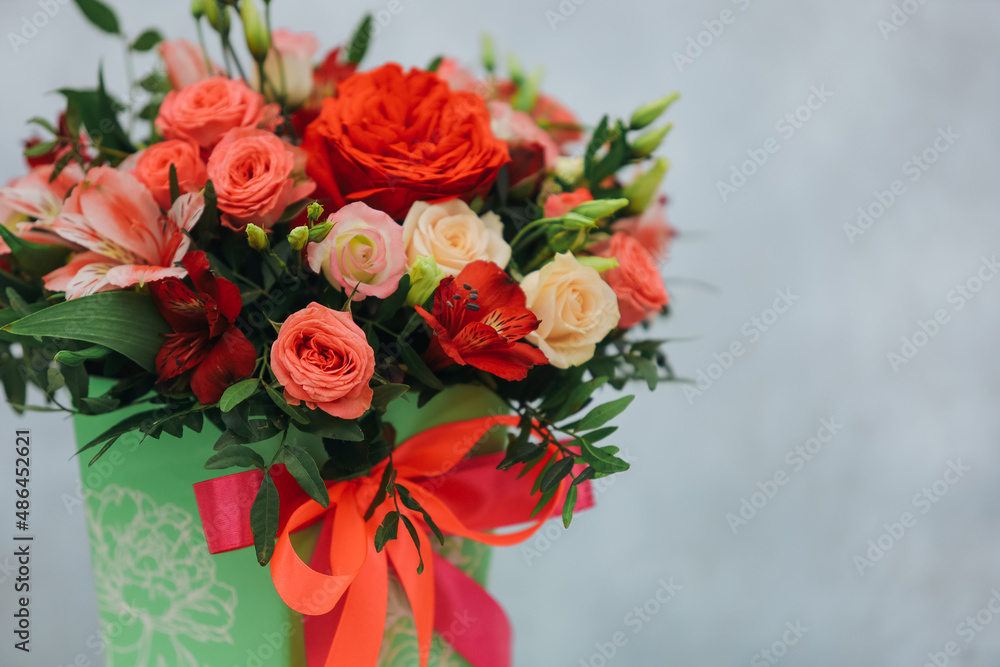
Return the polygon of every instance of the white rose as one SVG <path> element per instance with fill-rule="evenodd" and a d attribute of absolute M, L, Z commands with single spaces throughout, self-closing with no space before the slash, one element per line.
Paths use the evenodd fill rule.
<path fill-rule="evenodd" d="M 294 108 L 302 105 L 309 97 L 313 88 L 313 59 L 320 45 L 312 33 L 293 33 L 284 29 L 279 29 L 272 32 L 272 49 L 265 60 L 264 67 L 265 73 L 270 85 L 265 87 L 265 94 L 268 99 L 274 99 L 274 92 L 283 93 L 289 106 Z M 251 77 L 254 89 L 258 89 L 255 69 Z"/>
<path fill-rule="evenodd" d="M 520 285 L 526 296 L 526 305 L 540 321 L 538 329 L 525 338 L 543 351 L 553 366 L 564 369 L 584 363 L 593 357 L 597 343 L 616 327 L 620 318 L 616 294 L 595 269 L 581 264 L 571 253 L 559 254 L 539 270 L 526 275 Z"/>
<path fill-rule="evenodd" d="M 480 217 L 463 201 L 455 199 L 440 204 L 414 203 L 403 222 L 403 237 L 408 266 L 413 266 L 419 256 L 433 257 L 445 275 L 455 276 L 468 264 L 477 260 L 491 261 L 504 269 L 511 258 L 511 248 L 502 237 L 503 227 L 501 220 L 495 213 L 489 212 Z"/>

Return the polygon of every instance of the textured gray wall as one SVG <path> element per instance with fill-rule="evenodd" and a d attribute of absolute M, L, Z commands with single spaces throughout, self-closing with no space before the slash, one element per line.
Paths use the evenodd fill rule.
<path fill-rule="evenodd" d="M 951 665 L 995 665 L 1000 657 L 1000 622 L 986 606 L 1000 584 L 998 396 L 996 337 L 1000 324 L 1000 279 L 976 283 L 981 266 L 1000 251 L 998 168 L 1000 65 L 1000 3 L 907 0 L 899 30 L 887 31 L 895 7 L 888 1 L 834 3 L 749 0 L 595 0 L 472 2 L 401 0 L 403 10 L 382 29 L 369 58 L 423 64 L 443 50 L 474 63 L 480 29 L 490 29 L 502 52 L 515 49 L 527 65 L 546 64 L 547 88 L 592 122 L 604 111 L 621 114 L 672 89 L 682 91 L 667 152 L 674 165 L 668 181 L 673 222 L 684 232 L 665 268 L 676 314 L 657 334 L 698 337 L 669 347 L 674 366 L 684 375 L 707 374 L 702 395 L 686 397 L 678 385 L 640 394 L 618 434 L 635 467 L 599 493 L 599 508 L 578 517 L 568 533 L 553 525 L 545 536 L 497 555 L 492 588 L 514 618 L 517 665 L 771 665 L 761 650 L 787 664 L 918 666 L 953 642 Z M 70 425 L 55 418 L 33 416 L 21 422 L 0 406 L 4 430 L 25 422 L 33 428 L 36 546 L 35 649 L 29 659 L 11 654 L 8 630 L 0 642 L 0 665 L 70 665 L 96 628 L 81 512 L 66 513 L 60 495 L 76 493 Z M 0 8 L 1 178 L 20 174 L 18 148 L 28 116 L 54 114 L 59 99 L 45 93 L 63 85 L 90 85 L 98 58 L 103 58 L 110 83 L 123 80 L 119 46 L 86 28 L 73 6 L 65 7 L 16 55 L 5 36 L 38 9 L 35 0 L 5 0 Z M 279 23 L 316 30 L 325 46 L 344 39 L 362 11 L 384 9 L 389 3 L 273 0 Z M 117 2 L 127 28 L 134 32 L 155 23 L 171 36 L 193 36 L 182 3 Z M 892 369 L 888 357 L 940 310 L 947 320 L 907 364 Z M 766 145 L 773 152 L 748 180 L 723 200 L 717 184 Z M 893 203 L 861 234 L 849 239 L 844 227 L 889 191 L 898 179 Z M 798 127 L 778 123 L 819 89 L 825 92 Z M 861 573 L 856 562 L 879 538 L 889 549 Z M 819 433 L 829 441 L 808 461 L 793 452 Z M 745 525 L 729 526 L 744 500 L 762 505 Z M 913 519 L 897 541 L 882 534 L 907 511 Z M 700 36 L 704 46 L 679 68 L 675 56 Z M 2 583 L 1 627 L 9 625 L 10 581 Z M 784 314 L 770 312 L 779 289 L 795 298 Z M 654 597 L 670 579 L 680 590 L 661 608 Z M 735 341 L 746 351 L 724 369 L 719 361 Z M 950 485 L 943 480 L 950 461 L 968 469 Z M 910 160 L 926 152 L 934 162 L 923 171 Z M 3 475 L 10 475 L 12 454 L 2 448 Z M 982 287 L 967 300 L 955 289 Z M 712 24 L 726 8 L 728 24 Z"/>

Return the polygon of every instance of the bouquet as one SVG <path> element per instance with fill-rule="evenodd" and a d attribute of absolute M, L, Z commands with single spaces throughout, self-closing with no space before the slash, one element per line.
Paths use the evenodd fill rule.
<path fill-rule="evenodd" d="M 583 127 L 571 111 L 541 90 L 540 69 L 526 74 L 513 56 L 501 74 L 490 39 L 484 38 L 482 76 L 443 56 L 423 67 L 361 66 L 373 31 L 371 16 L 316 65 L 317 38 L 270 26 L 270 0 L 194 0 L 199 42 L 165 41 L 155 29 L 127 39 L 113 10 L 98 0 L 75 0 L 87 20 L 129 43 L 129 56 L 157 50 L 164 65 L 129 83 L 127 102 L 115 99 L 99 70 L 95 89 L 60 89 L 66 108 L 57 120 L 31 119 L 43 134 L 25 142 L 29 172 L 0 190 L 0 380 L 14 409 L 66 410 L 78 417 L 79 451 L 91 467 L 131 438 L 132 457 L 158 448 L 156 467 L 139 484 L 194 488 L 202 526 L 169 517 L 179 506 L 155 506 L 142 491 L 108 487 L 91 514 L 97 524 L 127 504 L 134 537 L 162 568 L 172 568 L 170 549 L 150 546 L 143 536 L 165 522 L 215 553 L 253 546 L 260 565 L 270 564 L 274 590 L 301 616 L 309 667 L 335 656 L 349 665 L 373 665 L 387 659 L 385 618 L 402 608 L 419 651 L 412 661 L 427 665 L 440 638 L 473 665 L 503 664 L 502 611 L 443 555 L 464 549 L 455 539 L 498 546 L 525 539 L 554 513 L 569 527 L 575 511 L 588 506 L 587 480 L 626 471 L 609 422 L 628 408 L 632 395 L 596 402 L 597 389 L 675 379 L 658 341 L 642 334 L 670 302 L 658 268 L 672 237 L 659 188 L 669 163 L 653 155 L 672 125 L 653 126 L 677 95 L 640 106 L 629 118 Z M 176 617 L 134 612 L 140 603 L 107 593 L 142 619 L 142 638 L 175 626 L 169 664 L 204 664 Z M 475 604 L 491 623 L 448 636 L 442 610 L 452 598 Z M 215 591 L 197 612 L 231 616 L 230 596 Z M 162 466 L 194 460 L 204 475 L 173 479 Z M 136 639 L 132 664 L 156 664 L 146 639 Z M 47 406 L 27 406 L 28 384 L 45 394 Z M 211 641 L 233 641 L 226 628 L 203 633 Z M 97 561 L 116 550 L 106 545 L 94 548 Z M 197 568 L 214 568 L 207 552 Z"/>

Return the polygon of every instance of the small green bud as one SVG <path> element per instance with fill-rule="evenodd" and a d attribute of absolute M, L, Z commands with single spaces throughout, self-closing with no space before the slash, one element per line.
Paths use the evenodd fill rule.
<path fill-rule="evenodd" d="M 652 130 L 638 137 L 631 145 L 632 152 L 634 157 L 646 157 L 652 154 L 658 148 L 669 131 L 673 128 L 673 124 L 670 123 L 665 126 L 656 130 Z"/>
<path fill-rule="evenodd" d="M 205 8 L 203 0 L 192 0 L 191 5 L 191 13 L 197 22 L 199 20 L 205 16 Z"/>
<path fill-rule="evenodd" d="M 310 231 L 308 227 L 304 226 L 298 226 L 289 233 L 287 238 L 293 250 L 300 251 L 305 247 L 309 239 L 309 235 Z"/>
<path fill-rule="evenodd" d="M 263 229 L 253 224 L 248 224 L 246 228 L 247 236 L 250 247 L 258 251 L 263 251 L 269 249 L 269 242 L 267 234 Z"/>
<path fill-rule="evenodd" d="M 240 7 L 240 13 L 243 23 L 248 49 L 257 62 L 263 63 L 271 48 L 271 39 L 270 34 L 260 17 L 254 0 L 242 0 Z"/>
<path fill-rule="evenodd" d="M 613 257 L 581 256 L 576 258 L 581 265 L 593 268 L 600 273 L 619 266 L 619 261 Z"/>
<path fill-rule="evenodd" d="M 619 198 L 617 199 L 601 199 L 588 201 L 583 203 L 572 209 L 572 212 L 592 219 L 598 219 L 610 216 L 617 211 L 629 205 L 629 199 Z"/>
<path fill-rule="evenodd" d="M 228 6 L 222 4 L 217 0 L 205 0 L 205 14 L 212 28 L 222 35 L 228 34 L 230 27 L 230 20 Z"/>
<path fill-rule="evenodd" d="M 681 96 L 676 92 L 655 101 L 644 105 L 638 108 L 632 115 L 630 119 L 629 128 L 633 130 L 641 129 L 651 124 L 675 101 Z"/>
<path fill-rule="evenodd" d="M 324 211 L 324 207 L 318 202 L 314 202 L 308 205 L 307 211 L 308 219 L 311 223 L 316 223 L 322 215 Z"/>
<path fill-rule="evenodd" d="M 512 53 L 508 55 L 508 68 L 511 81 L 519 88 L 524 82 L 524 76 L 522 67 L 518 58 L 515 54 Z"/>
<path fill-rule="evenodd" d="M 326 237 L 333 226 L 333 223 L 329 222 L 325 222 L 315 226 L 309 230 L 309 242 L 322 242 Z"/>
<path fill-rule="evenodd" d="M 410 280 L 410 288 L 406 300 L 406 305 L 411 306 L 424 303 L 435 291 L 444 276 L 443 272 L 438 266 L 434 258 L 430 256 L 419 256 L 409 270 Z"/>
<path fill-rule="evenodd" d="M 495 52 L 492 37 L 487 33 L 483 33 L 482 38 L 482 60 L 484 67 L 488 73 L 492 74 L 495 69 Z"/>
<path fill-rule="evenodd" d="M 664 158 L 658 158 L 652 168 L 638 177 L 624 188 L 623 194 L 630 201 L 629 212 L 640 213 L 645 210 L 657 192 L 670 163 Z"/>
<path fill-rule="evenodd" d="M 596 225 L 593 218 L 572 211 L 560 217 L 565 229 L 570 229 L 574 230 L 581 229 L 588 229 L 596 227 Z"/>

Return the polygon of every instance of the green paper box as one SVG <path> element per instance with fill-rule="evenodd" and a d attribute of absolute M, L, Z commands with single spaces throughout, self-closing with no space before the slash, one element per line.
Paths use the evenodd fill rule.
<path fill-rule="evenodd" d="M 109 667 L 306 667 L 301 616 L 289 609 L 276 594 L 268 568 L 258 565 L 252 548 L 210 556 L 191 484 L 242 470 L 209 471 L 203 468 L 220 433 L 207 422 L 200 435 L 187 430 L 181 439 L 167 435 L 140 443 L 138 433 L 121 437 L 93 466 L 87 466 L 96 451 L 91 449 L 79 456 L 105 659 Z M 451 387 L 418 411 L 415 400 L 397 399 L 387 417 L 396 428 L 400 442 L 417 432 L 439 424 L 503 411 L 495 396 L 480 387 Z M 380 667 L 409 667 L 417 664 L 418 648 L 413 620 L 402 587 L 391 576 L 387 624 L 379 663 Z M 444 557 L 484 585 L 491 553 L 489 547 L 451 536 L 439 550 Z M 117 423 L 131 411 L 125 410 L 103 416 L 74 418 L 78 443 L 84 443 Z M 430 664 L 454 667 L 469 665 L 435 634 Z M 253 445 L 269 460 L 279 442 L 275 440 Z M 484 448 L 502 446 L 502 436 L 494 434 Z M 322 451 L 318 442 L 301 442 L 301 446 Z"/>

